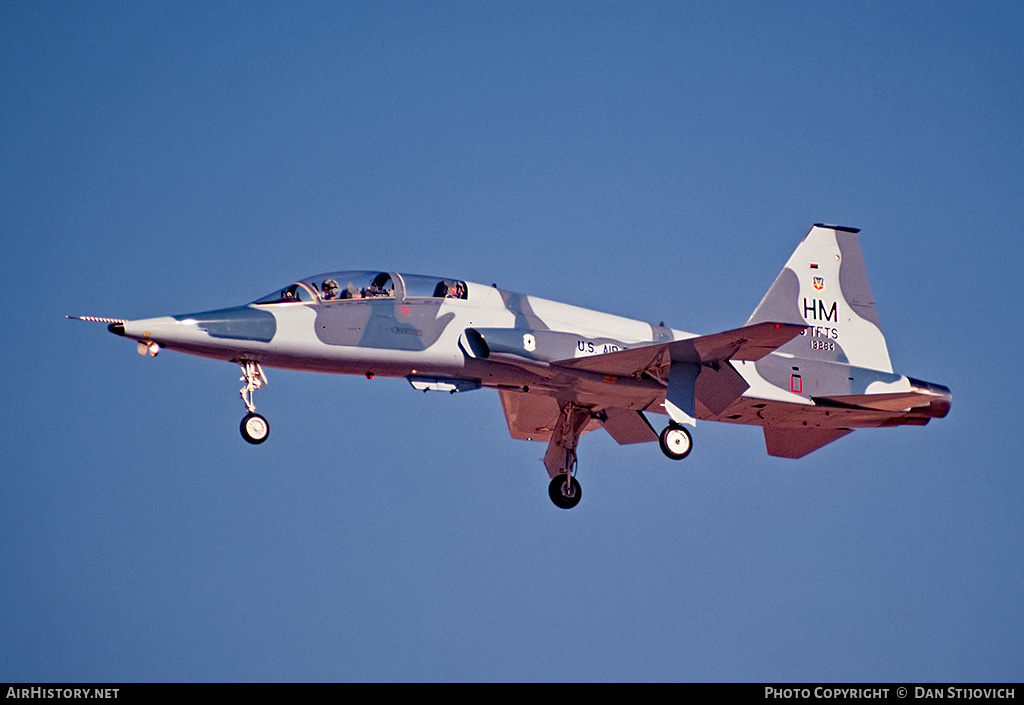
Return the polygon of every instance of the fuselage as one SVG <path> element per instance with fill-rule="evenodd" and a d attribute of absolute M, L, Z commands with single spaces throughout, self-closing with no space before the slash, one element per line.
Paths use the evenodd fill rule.
<path fill-rule="evenodd" d="M 702 335 L 458 279 L 375 271 L 338 271 L 302 279 L 253 302 L 224 309 L 136 320 L 79 318 L 110 323 L 110 331 L 137 341 L 140 354 L 153 356 L 166 349 L 239 364 L 245 384 L 239 393 L 248 411 L 239 428 L 247 443 L 262 444 L 270 434 L 267 419 L 256 412 L 253 393 L 267 383 L 263 367 L 374 377 L 406 378 L 416 390 L 457 393 L 483 388 L 497 389 L 511 436 L 549 444 L 543 462 L 550 477 L 549 494 L 558 507 L 569 508 L 579 501 L 576 446 L 583 433 L 603 427 L 619 445 L 658 441 L 665 456 L 677 461 L 689 456 L 697 418 L 762 427 L 769 456 L 800 458 L 860 428 L 924 424 L 949 412 L 952 396 L 947 388 L 894 373 L 855 228 L 817 224 L 805 236 L 744 325 Z M 649 411 L 670 417 L 660 434 L 646 415 Z"/>
<path fill-rule="evenodd" d="M 111 326 L 111 330 L 143 344 L 226 361 L 250 361 L 269 367 L 326 373 L 406 378 L 418 388 L 454 391 L 481 387 L 542 393 L 596 408 L 610 407 L 664 413 L 665 382 L 647 374 L 611 375 L 551 363 L 695 337 L 692 333 L 462 280 L 383 272 L 336 272 L 304 279 L 247 305 L 211 311 L 129 321 Z M 834 361 L 795 358 L 784 348 L 754 362 L 732 364 L 748 388 L 724 408 L 705 402 L 698 379 L 696 417 L 745 424 L 787 423 L 787 417 L 799 413 L 803 426 L 868 426 L 892 424 L 899 400 L 892 409 L 821 407 L 818 398 L 926 393 L 940 402 L 917 420 L 944 414 L 948 409 L 948 390 L 884 370 L 860 368 Z M 812 321 L 807 321 L 810 345 L 814 346 Z"/>
<path fill-rule="evenodd" d="M 247 305 L 198 313 L 133 320 L 111 326 L 113 331 L 146 344 L 156 343 L 160 348 L 227 361 L 252 360 L 268 367 L 327 373 L 409 378 L 413 377 L 479 380 L 481 386 L 499 388 L 544 385 L 548 361 L 603 353 L 654 342 L 692 337 L 691 333 L 462 280 L 373 272 L 348 272 L 314 276 Z M 517 337 L 524 357 L 517 366 L 475 356 L 466 331 L 506 329 Z M 324 297 L 324 282 L 334 280 L 351 295 Z M 386 279 L 385 286 L 359 286 L 367 280 Z M 543 350 L 528 350 L 531 340 L 541 339 Z M 642 385 L 656 391 L 657 385 Z"/>

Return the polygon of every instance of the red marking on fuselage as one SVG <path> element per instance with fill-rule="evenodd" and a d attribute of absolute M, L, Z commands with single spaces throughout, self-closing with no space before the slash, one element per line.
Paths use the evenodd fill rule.
<path fill-rule="evenodd" d="M 795 393 L 802 393 L 802 377 L 799 375 L 791 375 L 791 391 Z"/>

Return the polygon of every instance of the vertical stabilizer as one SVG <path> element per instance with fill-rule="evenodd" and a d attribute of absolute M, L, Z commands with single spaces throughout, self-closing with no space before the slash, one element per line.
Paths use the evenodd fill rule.
<path fill-rule="evenodd" d="M 838 362 L 892 373 L 887 346 L 882 332 L 859 243 L 857 229 L 817 224 L 806 235 L 748 321 L 747 325 L 768 321 L 800 324 L 808 326 L 803 334 L 779 349 L 780 353 L 789 353 L 799 358 Z"/>

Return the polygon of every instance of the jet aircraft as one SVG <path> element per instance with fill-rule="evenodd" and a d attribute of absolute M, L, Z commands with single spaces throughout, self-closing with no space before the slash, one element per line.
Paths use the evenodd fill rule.
<path fill-rule="evenodd" d="M 952 401 L 949 388 L 893 373 L 855 228 L 816 224 L 804 238 L 744 326 L 718 333 L 699 335 L 457 279 L 374 271 L 338 271 L 301 279 L 246 305 L 197 313 L 131 320 L 80 316 L 68 317 L 108 323 L 109 331 L 136 341 L 140 355 L 155 356 L 164 349 L 236 363 L 242 370 L 240 394 L 247 410 L 239 428 L 244 439 L 254 445 L 268 440 L 270 426 L 256 410 L 253 394 L 267 383 L 265 367 L 328 373 L 404 378 L 417 390 L 456 393 L 486 388 L 497 389 L 512 437 L 549 444 L 543 460 L 549 479 L 549 496 L 557 507 L 568 509 L 580 502 L 577 449 L 581 434 L 603 428 L 621 445 L 657 441 L 666 457 L 680 461 L 690 453 L 696 419 L 761 426 L 769 455 L 797 459 L 862 427 L 920 425 L 947 415 Z M 669 418 L 659 433 L 647 415 L 664 414 Z"/>

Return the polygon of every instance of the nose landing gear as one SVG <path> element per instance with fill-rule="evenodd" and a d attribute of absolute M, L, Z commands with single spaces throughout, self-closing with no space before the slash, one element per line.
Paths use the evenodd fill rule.
<path fill-rule="evenodd" d="M 263 443 L 269 436 L 269 422 L 261 415 L 256 413 L 253 397 L 256 390 L 267 384 L 267 379 L 259 364 L 251 360 L 238 361 L 244 375 L 239 379 L 247 384 L 240 391 L 240 395 L 247 408 L 248 412 L 241 422 L 240 431 L 244 440 L 253 445 Z"/>

